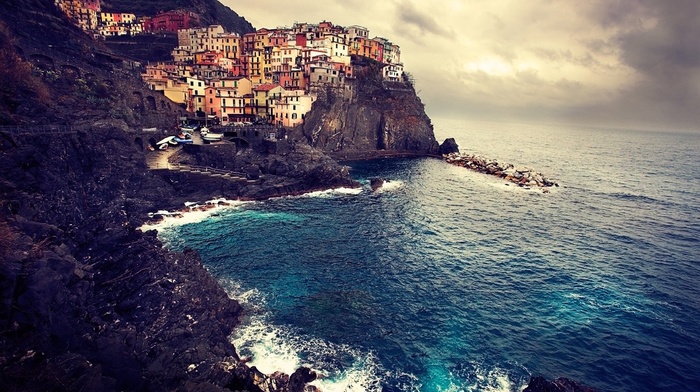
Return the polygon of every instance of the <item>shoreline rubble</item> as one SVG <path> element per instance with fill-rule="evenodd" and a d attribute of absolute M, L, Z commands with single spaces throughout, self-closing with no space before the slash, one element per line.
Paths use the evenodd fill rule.
<path fill-rule="evenodd" d="M 457 166 L 463 167 L 477 172 L 494 176 L 504 179 L 508 182 L 524 188 L 535 187 L 542 188 L 545 193 L 549 191 L 545 188 L 559 187 L 559 184 L 547 178 L 541 173 L 528 168 L 519 168 L 509 163 L 505 164 L 501 164 L 497 161 L 474 155 L 453 152 L 442 156 L 447 163 Z"/>

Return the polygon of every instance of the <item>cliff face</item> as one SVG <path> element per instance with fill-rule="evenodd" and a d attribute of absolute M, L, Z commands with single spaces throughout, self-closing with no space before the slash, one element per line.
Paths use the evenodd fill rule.
<path fill-rule="evenodd" d="M 3 240 L 0 270 L 0 321 L 3 332 L 0 336 L 0 390 L 174 390 L 188 382 L 194 385 L 223 385 L 235 379 L 229 368 L 237 366 L 235 351 L 227 339 L 241 311 L 240 306 L 229 298 L 202 267 L 195 253 L 176 254 L 165 251 L 152 233 L 144 234 L 136 230 L 147 211 L 157 206 L 158 199 L 166 196 L 167 184 L 146 171 L 139 152 L 128 135 L 115 129 L 104 132 L 96 131 L 49 137 L 3 135 L 0 162 L 4 172 L 0 181 L 0 228 Z"/>
<path fill-rule="evenodd" d="M 53 0 L 8 0 L 0 2 L 0 125 L 20 125 L 9 129 L 0 128 L 0 345 L 0 391 L 79 390 L 233 390 L 268 391 L 281 390 L 293 381 L 302 386 L 309 377 L 269 378 L 242 363 L 228 339 L 241 313 L 239 304 L 231 300 L 201 264 L 195 252 L 173 253 L 164 249 L 153 233 L 142 233 L 138 230 L 149 212 L 182 205 L 182 201 L 220 196 L 226 191 L 260 198 L 279 189 L 247 188 L 247 183 L 236 184 L 185 173 L 159 173 L 147 170 L 144 148 L 149 137 L 137 131 L 144 127 L 170 127 L 175 123 L 179 108 L 143 86 L 129 62 L 99 45 L 70 23 L 54 6 Z M 44 125 L 73 125 L 72 129 L 42 129 Z M 300 189 L 309 184 L 288 185 Z"/>
<path fill-rule="evenodd" d="M 356 79 L 348 80 L 345 90 L 327 89 L 320 91 L 319 98 L 305 118 L 305 123 L 291 133 L 296 138 L 303 138 L 313 146 L 321 149 L 337 159 L 346 159 L 405 154 L 425 155 L 438 153 L 438 147 L 430 120 L 426 114 L 422 103 L 409 82 L 384 82 L 381 77 L 381 65 L 374 63 L 358 63 L 356 65 Z"/>

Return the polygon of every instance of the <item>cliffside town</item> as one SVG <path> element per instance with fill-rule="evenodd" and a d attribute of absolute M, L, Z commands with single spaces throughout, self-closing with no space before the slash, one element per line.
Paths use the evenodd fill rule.
<path fill-rule="evenodd" d="M 228 32 L 218 25 L 178 30 L 178 47 L 173 50 L 173 61 L 147 65 L 143 78 L 152 90 L 161 91 L 174 102 L 182 104 L 191 113 L 205 114 L 223 125 L 234 123 L 263 122 L 285 127 L 294 127 L 302 122 L 320 91 L 331 88 L 346 96 L 352 96 L 352 82 L 355 78 L 357 61 L 353 61 L 354 57 L 364 57 L 383 64 L 381 71 L 385 81 L 403 81 L 403 66 L 400 60 L 400 48 L 386 39 L 378 37 L 369 39 L 369 29 L 359 26 L 341 27 L 325 21 L 318 24 L 296 23 L 291 28 L 262 29 L 242 35 Z"/>
<path fill-rule="evenodd" d="M 99 0 L 55 0 L 57 4 L 77 25 L 99 37 L 129 35 L 158 32 L 177 33 L 178 46 L 172 51 L 172 61 L 147 65 L 143 78 L 151 90 L 158 91 L 187 110 L 191 115 L 206 116 L 214 122 L 222 125 L 261 122 L 292 128 L 302 123 L 319 93 L 331 88 L 339 95 L 350 98 L 358 65 L 369 59 L 380 64 L 382 79 L 388 82 L 403 82 L 409 80 L 404 74 L 399 46 L 382 37 L 370 38 L 370 30 L 361 26 L 337 26 L 327 20 L 316 24 L 296 23 L 292 26 L 272 29 L 263 28 L 253 32 L 243 34 L 227 31 L 220 25 L 196 27 L 200 22 L 199 15 L 183 10 L 164 12 L 152 17 L 139 17 L 131 13 L 101 12 Z"/>

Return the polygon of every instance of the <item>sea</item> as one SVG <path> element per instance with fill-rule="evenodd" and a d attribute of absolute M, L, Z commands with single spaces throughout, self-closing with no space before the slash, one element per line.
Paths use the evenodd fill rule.
<path fill-rule="evenodd" d="M 320 377 L 313 384 L 323 391 L 523 391 L 531 376 L 567 377 L 603 391 L 700 391 L 700 133 L 433 119 L 438 140 L 454 136 L 462 152 L 537 171 L 559 184 L 548 192 L 524 188 L 432 158 L 385 159 L 347 163 L 353 177 L 363 184 L 360 189 L 338 189 L 258 202 L 242 202 L 166 220 L 157 226 L 163 244 L 174 250 L 192 248 L 199 251 L 206 267 L 247 311 L 231 339 L 240 355 L 263 372 L 292 372 L 301 365 L 313 368 Z M 387 182 L 373 193 L 368 181 L 378 176 Z"/>

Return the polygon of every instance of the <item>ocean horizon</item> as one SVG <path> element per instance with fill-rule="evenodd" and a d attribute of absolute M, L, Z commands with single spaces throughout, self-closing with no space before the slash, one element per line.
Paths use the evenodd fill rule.
<path fill-rule="evenodd" d="M 455 138 L 461 151 L 540 172 L 560 185 L 548 193 L 521 187 L 432 158 L 384 159 L 349 163 L 352 176 L 362 184 L 361 189 L 341 189 L 257 202 L 243 202 L 167 220 L 157 226 L 161 240 L 172 250 L 196 249 L 205 266 L 246 309 L 244 319 L 231 338 L 239 354 L 265 373 L 293 371 L 304 364 L 322 375 L 314 384 L 325 391 L 521 391 L 533 375 L 571 378 L 602 391 L 700 391 L 700 287 L 700 179 L 695 170 L 700 158 L 700 135 L 693 133 L 469 121 L 438 118 L 434 119 L 436 139 Z M 378 176 L 388 181 L 373 193 L 368 181 Z"/>

